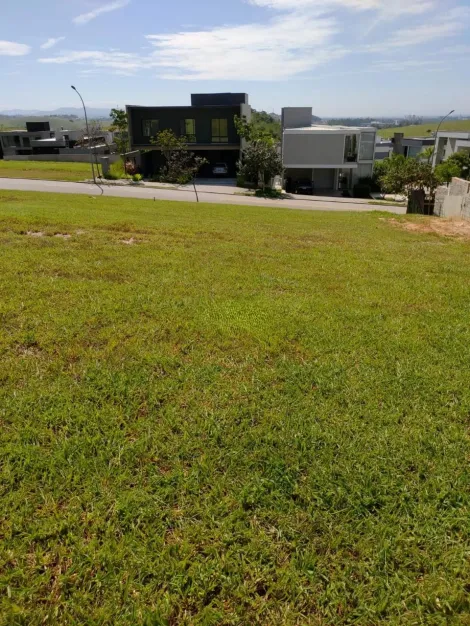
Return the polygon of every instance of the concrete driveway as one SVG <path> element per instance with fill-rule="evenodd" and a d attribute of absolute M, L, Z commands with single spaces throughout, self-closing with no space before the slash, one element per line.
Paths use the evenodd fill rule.
<path fill-rule="evenodd" d="M 357 212 L 382 211 L 403 215 L 406 211 L 405 207 L 381 206 L 348 202 L 325 201 L 319 197 L 316 201 L 290 200 L 278 200 L 266 199 L 213 191 L 209 193 L 202 190 L 198 192 L 200 202 L 246 206 L 259 206 L 302 210 L 339 211 L 353 211 Z M 0 178 L 0 190 L 11 190 L 45 192 L 101 196 L 101 190 L 93 184 L 7 178 Z M 134 198 L 144 200 L 158 200 L 196 202 L 196 197 L 193 189 L 182 189 L 176 190 L 152 188 L 141 186 L 110 186 L 103 185 L 103 196 L 114 197 Z"/>

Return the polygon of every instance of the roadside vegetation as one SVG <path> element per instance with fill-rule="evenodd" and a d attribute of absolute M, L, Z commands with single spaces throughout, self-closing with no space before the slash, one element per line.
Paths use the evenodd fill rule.
<path fill-rule="evenodd" d="M 18 178 L 33 179 L 52 180 L 74 182 L 83 181 L 91 178 L 91 168 L 90 163 L 41 161 L 12 161 L 0 160 L 0 178 Z"/>
<path fill-rule="evenodd" d="M 419 230 L 427 218 L 392 219 L 384 214 L 336 213 L 0 191 L 1 318 L 0 455 L 1 462 L 0 625 L 82 624 L 207 626 L 228 625 L 467 624 L 469 612 L 469 387 L 470 242 Z"/>

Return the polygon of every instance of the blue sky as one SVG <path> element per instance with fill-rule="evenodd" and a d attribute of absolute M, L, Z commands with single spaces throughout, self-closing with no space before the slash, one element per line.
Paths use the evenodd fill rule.
<path fill-rule="evenodd" d="M 191 92 L 246 91 L 254 108 L 278 111 L 284 106 L 311 106 L 319 116 L 362 115 L 443 114 L 454 108 L 459 114 L 470 114 L 470 0 L 200 0 L 60 0 L 11 0 L 3 6 L 0 27 L 0 108 L 44 109 L 80 105 L 69 84 L 76 84 L 90 105 L 104 107 L 128 104 L 187 104 Z"/>

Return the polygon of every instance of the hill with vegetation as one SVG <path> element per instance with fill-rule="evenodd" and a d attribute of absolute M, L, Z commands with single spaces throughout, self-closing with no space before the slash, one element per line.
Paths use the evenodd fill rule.
<path fill-rule="evenodd" d="M 422 137 L 431 136 L 431 133 L 437 130 L 439 123 L 437 122 L 429 122 L 418 125 L 411 125 L 407 126 L 386 128 L 378 130 L 378 135 L 384 138 L 389 138 L 393 137 L 395 133 L 404 133 L 405 137 Z M 470 132 L 470 119 L 464 120 L 450 120 L 443 123 L 440 130 L 445 130 L 457 132 Z"/>
<path fill-rule="evenodd" d="M 281 126 L 280 117 L 268 113 L 264 111 L 260 111 L 252 110 L 252 120 L 256 127 L 268 132 L 275 140 L 280 140 L 281 136 Z"/>
<path fill-rule="evenodd" d="M 83 128 L 85 124 L 84 120 L 75 117 L 49 116 L 18 116 L 0 115 L 0 130 L 7 130 L 11 129 L 26 130 L 26 122 L 45 121 L 49 121 L 52 130 L 59 130 L 62 128 L 69 130 L 79 130 Z"/>

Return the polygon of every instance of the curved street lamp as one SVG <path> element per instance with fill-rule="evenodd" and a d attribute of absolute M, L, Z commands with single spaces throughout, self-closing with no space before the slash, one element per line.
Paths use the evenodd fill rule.
<path fill-rule="evenodd" d="M 71 85 L 71 87 L 77 94 L 80 98 L 83 107 L 85 118 L 86 127 L 88 138 L 90 151 L 92 175 L 94 183 L 96 184 L 96 179 L 94 165 L 93 160 L 92 145 L 92 141 L 89 129 L 87 113 L 84 101 L 80 93 L 75 86 Z"/>
<path fill-rule="evenodd" d="M 435 141 L 432 154 L 429 159 L 428 164 L 429 162 L 433 163 L 434 159 L 434 155 L 435 153 L 438 140 L 438 134 L 441 127 L 441 126 L 446 119 L 456 111 L 452 109 L 449 113 L 442 118 L 437 128 L 436 134 Z"/>

